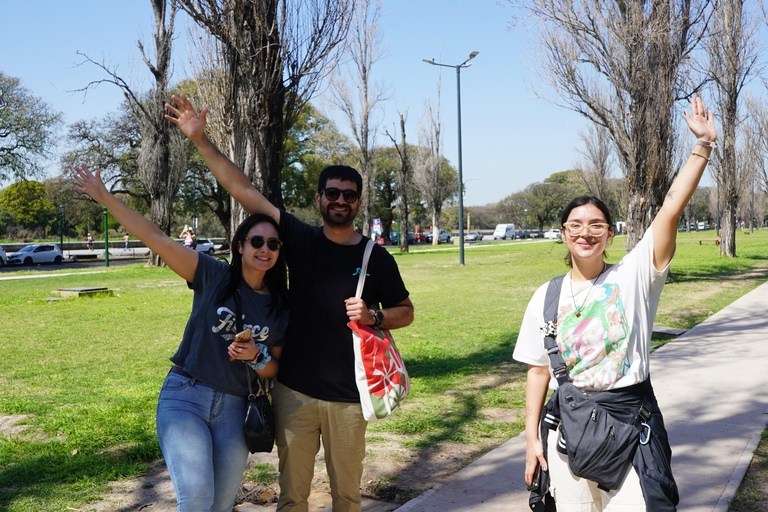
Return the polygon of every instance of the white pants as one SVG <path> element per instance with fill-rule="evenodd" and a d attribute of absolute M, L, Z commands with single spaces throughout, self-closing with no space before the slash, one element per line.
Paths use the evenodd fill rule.
<path fill-rule="evenodd" d="M 558 431 L 549 431 L 547 455 L 550 479 L 550 487 L 551 493 L 556 503 L 558 512 L 645 512 L 646 508 L 638 476 L 634 468 L 630 470 L 621 487 L 608 493 L 597 488 L 597 483 L 574 476 L 569 469 L 567 455 L 561 454 L 557 450 Z"/>

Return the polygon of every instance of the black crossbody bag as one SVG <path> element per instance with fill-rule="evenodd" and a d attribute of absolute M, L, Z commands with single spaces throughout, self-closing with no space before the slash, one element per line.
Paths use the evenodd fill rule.
<path fill-rule="evenodd" d="M 244 432 L 247 445 L 250 453 L 263 452 L 271 452 L 274 446 L 275 434 L 275 427 L 274 412 L 268 396 L 268 386 L 265 379 L 258 377 L 258 383 L 259 387 L 258 394 L 254 394 L 251 381 L 250 368 L 244 363 L 249 389 L 249 394 L 247 398 L 244 423 Z M 241 308 L 240 291 L 236 289 L 234 297 L 236 308 L 236 324 L 237 332 L 242 332 L 243 324 Z"/>
<path fill-rule="evenodd" d="M 541 434 L 543 439 L 548 428 L 552 428 L 552 418 L 559 414 L 560 422 L 559 448 L 563 445 L 567 453 L 570 470 L 574 475 L 596 482 L 600 488 L 606 491 L 620 487 L 631 467 L 635 452 L 640 443 L 647 444 L 651 435 L 651 430 L 647 423 L 651 414 L 644 397 L 630 423 L 618 419 L 592 397 L 588 397 L 571 383 L 566 365 L 556 341 L 556 317 L 561 288 L 564 276 L 560 276 L 550 281 L 545 298 L 544 315 L 546 325 L 543 329 L 546 348 L 553 373 L 559 384 L 543 411 Z M 548 489 L 538 489 L 539 494 Z"/>

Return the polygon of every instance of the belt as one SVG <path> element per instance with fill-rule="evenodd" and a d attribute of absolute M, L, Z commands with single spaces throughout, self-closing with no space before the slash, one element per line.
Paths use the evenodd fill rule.
<path fill-rule="evenodd" d="M 185 371 L 180 367 L 179 366 L 173 365 L 171 368 L 169 373 L 173 373 L 191 379 L 195 379 L 194 377 Z"/>

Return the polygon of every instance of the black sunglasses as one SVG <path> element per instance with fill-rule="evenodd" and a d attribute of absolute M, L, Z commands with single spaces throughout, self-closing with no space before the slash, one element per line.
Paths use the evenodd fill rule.
<path fill-rule="evenodd" d="M 359 199 L 359 193 L 355 190 L 350 189 L 342 190 L 330 187 L 332 188 L 325 188 L 323 192 L 326 198 L 330 201 L 334 201 L 338 200 L 339 196 L 343 194 L 344 201 L 348 203 L 353 203 Z"/>
<path fill-rule="evenodd" d="M 278 238 L 274 237 L 267 239 L 260 235 L 254 235 L 244 238 L 245 241 L 250 241 L 251 246 L 255 249 L 259 249 L 264 246 L 265 241 L 268 249 L 272 251 L 277 251 L 281 248 L 282 242 Z"/>

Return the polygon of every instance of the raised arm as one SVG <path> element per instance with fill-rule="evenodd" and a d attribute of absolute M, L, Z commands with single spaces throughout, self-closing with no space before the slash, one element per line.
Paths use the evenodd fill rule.
<path fill-rule="evenodd" d="M 712 111 L 707 111 L 704 102 L 700 98 L 696 97 L 691 100 L 691 113 L 685 112 L 685 119 L 692 132 L 698 139 L 692 153 L 672 184 L 666 196 L 663 204 L 652 225 L 654 244 L 654 266 L 658 269 L 663 269 L 671 260 L 674 253 L 679 220 L 687 204 L 693 195 L 712 152 L 712 147 L 701 145 L 699 141 L 710 142 L 714 143 L 717 137 Z"/>
<path fill-rule="evenodd" d="M 107 208 L 117 221 L 150 249 L 159 255 L 168 266 L 181 277 L 189 282 L 193 281 L 199 258 L 198 252 L 185 247 L 169 237 L 154 224 L 143 216 L 131 209 L 107 190 L 100 176 L 100 169 L 94 175 L 84 166 L 75 168 L 74 178 L 81 186 L 76 186 L 75 190 L 85 193 L 93 199 Z"/>
<path fill-rule="evenodd" d="M 198 114 L 189 100 L 185 95 L 173 95 L 172 99 L 178 108 L 166 103 L 165 107 L 174 115 L 165 115 L 166 119 L 177 125 L 196 147 L 201 156 L 219 183 L 250 213 L 264 213 L 275 219 L 279 224 L 280 210 L 270 203 L 253 185 L 245 174 L 210 141 L 205 132 L 207 109 Z"/>

